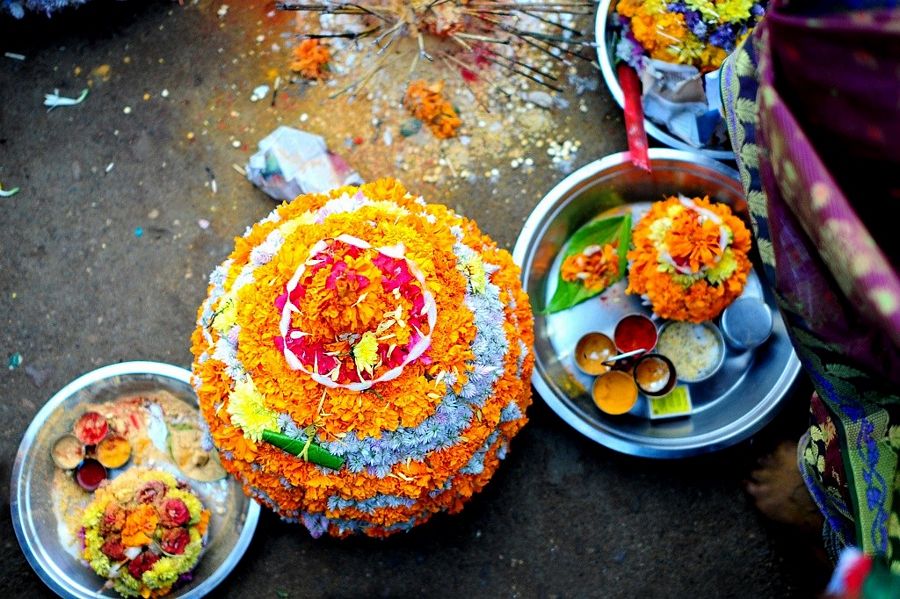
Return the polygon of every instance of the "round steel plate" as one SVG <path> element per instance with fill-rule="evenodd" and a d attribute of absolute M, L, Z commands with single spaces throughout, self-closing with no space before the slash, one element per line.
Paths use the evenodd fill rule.
<path fill-rule="evenodd" d="M 597 410 L 589 394 L 591 378 L 576 369 L 573 357 L 576 342 L 586 332 L 599 331 L 611 335 L 616 321 L 627 312 L 651 313 L 636 296 L 624 294 L 624 280 L 602 294 L 566 311 L 550 315 L 543 313 L 554 290 L 563 246 L 577 229 L 604 212 L 630 210 L 639 215 L 652 202 L 680 193 L 690 197 L 707 195 L 713 200 L 726 203 L 746 217 L 747 207 L 737 173 L 723 164 L 694 152 L 666 149 L 650 149 L 652 175 L 631 165 L 628 153 L 615 154 L 586 165 L 563 180 L 544 197 L 527 220 L 515 246 L 513 256 L 522 269 L 523 284 L 530 297 L 535 315 L 535 372 L 532 380 L 534 387 L 551 408 L 578 431 L 609 448 L 628 454 L 658 458 L 673 458 L 715 451 L 745 439 L 765 425 L 775 414 L 800 369 L 771 292 L 756 274 L 757 266 L 750 275 L 744 293 L 763 298 L 775 314 L 773 332 L 767 341 L 755 350 L 740 352 L 727 347 L 725 361 L 717 373 L 707 380 L 689 385 L 693 406 L 690 417 L 650 421 L 645 397 L 640 399 L 634 409 L 624 416 L 609 416 Z"/>
<path fill-rule="evenodd" d="M 58 537 L 57 522 L 51 501 L 54 464 L 50 458 L 50 446 L 62 434 L 71 429 L 73 412 L 79 404 L 108 402 L 120 395 L 165 390 L 192 405 L 197 406 L 197 398 L 190 384 L 190 371 L 171 365 L 153 362 L 125 362 L 88 372 L 67 385 L 50 399 L 37 414 L 29 426 L 19 447 L 11 477 L 11 513 L 16 536 L 29 563 L 49 588 L 61 596 L 81 598 L 118 597 L 114 590 L 102 590 L 103 581 L 87 566 L 65 551 Z M 213 512 L 210 523 L 209 541 L 193 574 L 193 580 L 172 593 L 172 597 L 197 598 L 204 597 L 223 580 L 239 561 L 249 544 L 256 527 L 260 510 L 259 505 L 244 495 L 239 483 L 228 478 L 228 510 L 223 514 Z"/>

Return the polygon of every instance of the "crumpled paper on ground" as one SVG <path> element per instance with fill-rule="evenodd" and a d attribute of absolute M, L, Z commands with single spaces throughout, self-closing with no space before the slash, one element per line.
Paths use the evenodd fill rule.
<path fill-rule="evenodd" d="M 722 120 L 717 104 L 718 100 L 718 81 L 710 81 L 710 76 L 717 78 L 718 72 L 707 74 L 706 89 L 700 71 L 692 66 L 669 63 L 654 59 L 646 61 L 641 72 L 641 80 L 643 88 L 643 105 L 645 116 L 658 124 L 664 124 L 672 134 L 693 146 L 700 147 L 710 144 L 721 128 Z M 708 98 L 705 89 L 713 90 Z"/>
<path fill-rule="evenodd" d="M 281 126 L 258 143 L 259 151 L 251 156 L 245 170 L 250 181 L 276 200 L 290 201 L 304 193 L 323 193 L 344 185 L 357 185 L 363 183 L 361 177 L 339 156 L 329 151 L 323 138 L 291 127 Z"/>

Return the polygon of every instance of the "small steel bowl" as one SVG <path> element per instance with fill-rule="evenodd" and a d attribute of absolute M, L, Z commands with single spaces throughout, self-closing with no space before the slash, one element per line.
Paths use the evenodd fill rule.
<path fill-rule="evenodd" d="M 545 311 L 556 284 L 564 245 L 578 229 L 600 215 L 630 213 L 638 219 L 653 202 L 678 193 L 727 203 L 737 214 L 747 216 L 747 206 L 737 172 L 725 165 L 695 152 L 655 148 L 649 150 L 651 174 L 632 165 L 628 152 L 614 154 L 591 163 L 572 173 L 546 194 L 526 221 L 513 250 L 514 259 L 521 268 L 521 278 L 535 314 L 534 371 L 532 383 L 546 404 L 576 430 L 603 445 L 628 454 L 658 458 L 674 458 L 711 452 L 740 442 L 759 430 L 775 415 L 801 368 L 779 315 L 773 308 L 775 322 L 770 340 L 752 352 L 735 353 L 729 349 L 721 369 L 707 381 L 689 384 L 693 408 L 690 418 L 651 420 L 647 403 L 641 399 L 627 415 L 611 417 L 596 410 L 590 391 L 593 379 L 573 367 L 572 353 L 579 338 L 590 331 L 612 331 L 618 320 L 630 312 L 651 313 L 640 297 L 625 293 L 626 280 L 615 283 L 598 298 L 551 315 Z M 763 298 L 770 307 L 776 306 L 775 298 L 754 270 L 750 270 L 744 293 Z"/>
<path fill-rule="evenodd" d="M 720 321 L 720 327 L 723 335 L 730 346 L 738 350 L 752 350 L 763 344 L 771 335 L 773 324 L 772 310 L 762 301 L 758 298 L 744 296 L 737 299 L 723 311 Z"/>
<path fill-rule="evenodd" d="M 676 364 L 676 369 L 678 380 L 682 382 L 693 383 L 698 383 L 709 379 L 717 373 L 724 363 L 726 355 L 726 348 L 724 339 L 721 331 L 715 324 L 709 321 L 699 323 L 683 323 L 676 321 L 668 321 L 659 329 L 659 337 L 661 340 L 667 330 L 676 325 L 682 326 L 687 325 L 691 326 L 702 327 L 709 331 L 712 335 L 717 352 L 717 358 L 711 365 L 696 376 L 690 377 L 684 369 L 678 369 Z M 663 353 L 667 358 L 672 359 L 671 355 Z M 662 351 L 658 344 L 657 351 Z"/>
<path fill-rule="evenodd" d="M 595 332 L 590 332 L 580 338 L 575 348 L 574 357 L 575 365 L 584 373 L 591 376 L 600 375 L 610 370 L 609 366 L 603 363 L 616 355 L 616 348 L 612 339 L 603 333 Z"/>
<path fill-rule="evenodd" d="M 114 591 L 102 589 L 103 581 L 89 566 L 76 559 L 63 548 L 57 533 L 57 521 L 52 504 L 51 488 L 55 467 L 50 454 L 51 445 L 63 434 L 70 432 L 80 406 L 112 400 L 120 395 L 165 390 L 192 405 L 197 405 L 197 398 L 190 384 L 190 371 L 175 366 L 153 362 L 127 362 L 100 368 L 80 376 L 51 397 L 32 420 L 19 446 L 11 477 L 11 513 L 16 536 L 28 562 L 47 586 L 60 596 L 77 598 L 118 597 Z M 224 514 L 212 513 L 209 530 L 209 540 L 193 573 L 193 580 L 175 590 L 170 597 L 201 598 L 210 593 L 233 569 L 247 549 L 256 527 L 260 511 L 259 505 L 245 495 L 237 482 L 229 477 L 226 482 L 229 508 Z"/>
<path fill-rule="evenodd" d="M 674 387 L 678 378 L 677 370 L 671 360 L 662 354 L 652 353 L 643 355 L 636 361 L 632 370 L 635 382 L 639 391 L 647 396 L 654 397 L 658 397 L 668 394 Z M 657 362 L 662 364 L 668 372 L 669 376 L 663 385 L 659 388 L 652 389 L 648 386 L 642 384 L 641 375 L 645 367 L 653 362 Z"/>
<path fill-rule="evenodd" d="M 595 35 L 599 66 L 604 80 L 611 94 L 619 106 L 624 108 L 624 95 L 617 76 L 615 66 L 615 51 L 610 20 L 615 11 L 617 0 L 601 0 L 598 6 L 595 24 Z M 644 125 L 646 133 L 668 147 L 696 152 L 713 159 L 733 162 L 735 158 L 732 150 L 711 148 L 696 148 L 670 134 L 667 130 L 645 118 Z"/>

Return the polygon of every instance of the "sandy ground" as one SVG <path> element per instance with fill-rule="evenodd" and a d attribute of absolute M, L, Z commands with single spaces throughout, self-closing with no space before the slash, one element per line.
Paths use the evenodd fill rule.
<path fill-rule="evenodd" d="M 233 237 L 270 211 L 274 203 L 231 168 L 245 163 L 259 139 L 279 123 L 301 126 L 300 115 L 367 178 L 399 171 L 408 186 L 471 217 L 504 246 L 511 247 L 528 212 L 562 175 L 540 151 L 530 172 L 509 168 L 510 148 L 472 160 L 477 177 L 432 180 L 436 162 L 426 142 L 418 149 L 399 138 L 391 148 L 379 142 L 365 103 L 324 105 L 319 96 L 286 89 L 276 104 L 249 102 L 250 90 L 286 64 L 284 56 L 271 48 L 287 25 L 284 16 L 267 16 L 273 5 L 233 5 L 224 19 L 216 15 L 221 3 L 117 2 L 98 0 L 69 14 L 16 22 L 0 16 L 0 51 L 25 54 L 25 61 L 0 57 L 0 184 L 22 191 L 0 203 L 0 492 L 5 506 L 0 521 L 0 591 L 6 597 L 50 595 L 20 553 L 9 519 L 9 475 L 21 435 L 43 402 L 73 377 L 104 364 L 140 358 L 190 366 L 189 338 L 210 270 L 230 251 Z M 312 539 L 303 530 L 264 513 L 249 552 L 215 595 L 231 597 L 509 596 L 516 597 L 801 597 L 814 595 L 822 576 L 790 534 L 761 520 L 742 490 L 741 482 L 770 439 L 797 432 L 803 420 L 802 396 L 791 410 L 754 441 L 710 457 L 672 462 L 639 460 L 613 453 L 575 433 L 536 397 L 530 421 L 491 484 L 457 517 L 440 517 L 414 531 L 385 541 Z M 582 142 L 572 167 L 625 148 L 620 112 L 603 87 L 573 100 L 573 110 L 554 117 L 550 134 Z M 45 92 L 74 97 L 88 85 L 92 91 L 83 105 L 47 112 L 42 103 Z M 19 368 L 6 369 L 6 359 L 17 353 L 23 358 Z M 495 167 L 500 176 L 484 178 Z M 397 163 L 393 153 L 409 156 Z"/>

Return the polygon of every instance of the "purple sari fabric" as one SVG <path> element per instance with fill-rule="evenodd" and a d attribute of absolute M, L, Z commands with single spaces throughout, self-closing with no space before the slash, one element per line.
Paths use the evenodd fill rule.
<path fill-rule="evenodd" d="M 824 340 L 838 345 L 870 370 L 900 385 L 900 282 L 895 268 L 898 243 L 894 240 L 891 259 L 879 247 L 869 229 L 884 230 L 875 219 L 888 220 L 900 199 L 897 173 L 900 168 L 900 10 L 856 12 L 809 18 L 784 13 L 782 3 L 776 3 L 759 35 L 771 52 L 760 55 L 759 128 L 760 145 L 771 150 L 760 155 L 760 173 L 771 211 L 790 210 L 802 230 L 784 232 L 785 237 L 805 236 L 826 268 L 806 263 L 798 270 L 795 255 L 784 256 L 791 268 L 778 281 L 783 294 L 797 296 L 808 312 L 808 322 Z M 783 248 L 788 251 L 800 241 L 792 238 Z"/>
<path fill-rule="evenodd" d="M 812 495 L 826 517 L 826 537 L 835 549 L 854 543 L 868 553 L 884 554 L 900 574 L 900 479 L 897 475 L 900 447 L 900 285 L 897 268 L 900 232 L 892 215 L 900 198 L 900 9 L 877 6 L 859 10 L 845 2 L 813 2 L 801 0 L 774 0 L 751 38 L 727 60 L 722 70 L 723 103 L 765 271 L 772 283 L 797 352 L 816 389 L 811 426 L 800 447 L 801 470 Z"/>

